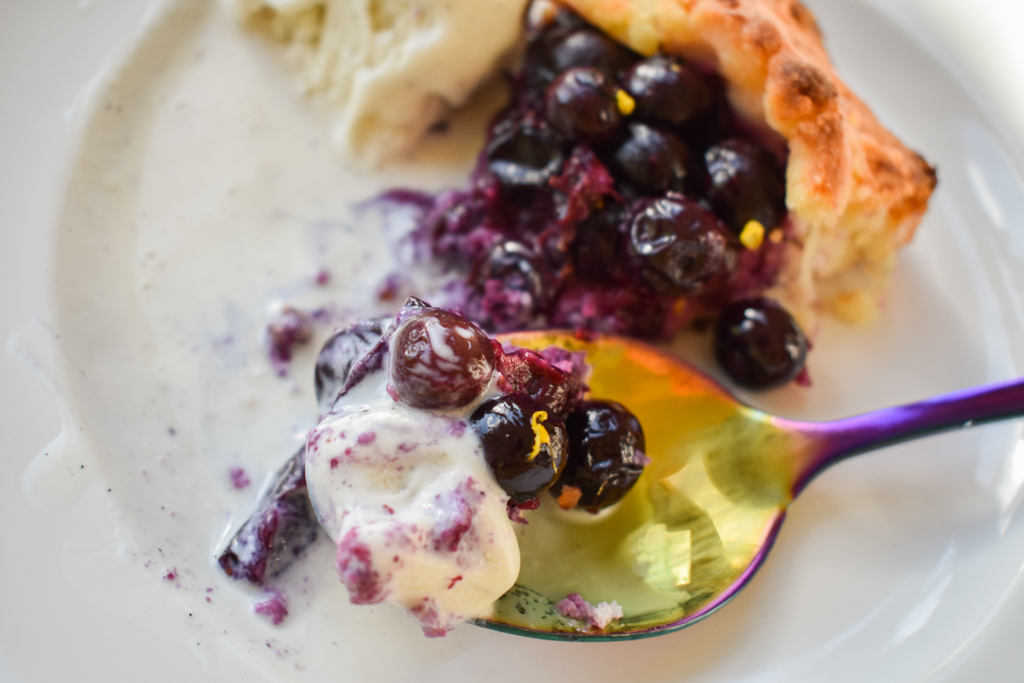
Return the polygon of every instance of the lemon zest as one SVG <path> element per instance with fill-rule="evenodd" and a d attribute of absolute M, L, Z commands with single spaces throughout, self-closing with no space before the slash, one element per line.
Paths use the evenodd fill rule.
<path fill-rule="evenodd" d="M 636 106 L 635 100 L 624 90 L 620 89 L 616 91 L 616 101 L 618 109 L 623 115 L 628 116 L 632 114 Z"/>
<path fill-rule="evenodd" d="M 527 460 L 532 461 L 539 455 L 543 444 L 551 444 L 551 438 L 547 429 L 540 423 L 548 418 L 548 413 L 545 411 L 537 411 L 531 416 L 530 423 L 531 428 L 534 434 L 534 440 L 533 447 L 530 453 L 527 457 Z"/>
<path fill-rule="evenodd" d="M 740 235 L 740 240 L 747 249 L 754 250 L 758 249 L 762 245 L 765 234 L 765 229 L 763 225 L 756 220 L 751 220 L 746 223 Z"/>

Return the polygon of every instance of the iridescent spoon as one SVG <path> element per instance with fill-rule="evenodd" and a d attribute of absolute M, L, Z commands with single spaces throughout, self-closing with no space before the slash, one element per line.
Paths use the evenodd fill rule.
<path fill-rule="evenodd" d="M 668 633 L 697 622 L 723 607 L 749 582 L 764 561 L 780 529 L 790 503 L 822 470 L 847 457 L 941 431 L 1024 415 L 1024 380 L 963 391 L 905 406 L 889 408 L 833 422 L 809 423 L 774 417 L 740 403 L 709 378 L 673 356 L 634 341 L 606 336 L 584 342 L 563 331 L 506 335 L 501 339 L 536 350 L 552 345 L 586 352 L 593 368 L 592 395 L 623 402 L 641 419 L 647 439 L 647 453 L 652 461 L 635 488 L 619 505 L 596 516 L 580 511 L 562 511 L 549 499 L 517 529 L 523 564 L 517 584 L 496 603 L 494 617 L 477 623 L 488 628 L 537 638 L 605 640 L 635 639 Z M 572 592 L 593 603 L 616 600 L 625 615 L 601 631 L 561 616 L 554 605 Z"/>

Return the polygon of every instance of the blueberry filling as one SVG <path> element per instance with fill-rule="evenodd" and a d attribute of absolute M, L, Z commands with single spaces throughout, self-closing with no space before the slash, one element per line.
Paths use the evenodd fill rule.
<path fill-rule="evenodd" d="M 553 347 L 538 352 L 522 348 L 504 348 L 464 317 L 411 298 L 395 316 L 373 318 L 356 323 L 332 335 L 323 346 L 316 362 L 314 375 L 320 412 L 329 414 L 336 402 L 373 374 L 388 369 L 387 395 L 381 400 L 391 400 L 412 409 L 450 415 L 461 410 L 480 441 L 481 454 L 509 499 L 508 514 L 513 521 L 524 522 L 522 511 L 536 509 L 539 495 L 557 483 L 569 463 L 575 463 L 573 485 L 585 492 L 579 504 L 592 512 L 617 502 L 636 481 L 643 469 L 643 436 L 636 418 L 618 404 L 583 401 L 588 389 L 584 379 L 589 371 L 582 354 Z M 257 509 L 235 534 L 217 559 L 227 576 L 260 586 L 287 568 L 318 536 L 319 525 L 307 492 L 305 452 L 303 448 L 285 463 L 258 502 Z M 566 422 L 595 411 L 594 406 L 608 406 L 624 429 L 588 438 L 570 437 Z M 417 435 L 414 429 L 409 433 L 409 448 L 415 448 Z"/>
<path fill-rule="evenodd" d="M 565 9 L 538 25 L 529 25 L 522 68 L 512 76 L 511 104 L 495 118 L 468 189 L 444 192 L 436 197 L 401 195 L 422 212 L 412 238 L 467 284 L 455 304 L 486 329 L 499 332 L 543 327 L 565 327 L 665 340 L 685 327 L 715 316 L 730 303 L 761 294 L 775 282 L 792 231 L 785 204 L 784 156 L 764 145 L 732 111 L 720 77 L 680 58 L 659 53 L 646 58 L 627 49 Z"/>

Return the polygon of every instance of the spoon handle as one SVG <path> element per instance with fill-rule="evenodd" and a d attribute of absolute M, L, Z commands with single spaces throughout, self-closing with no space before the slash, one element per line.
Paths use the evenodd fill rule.
<path fill-rule="evenodd" d="M 1002 383 L 977 387 L 940 396 L 916 403 L 883 409 L 831 422 L 802 422 L 775 418 L 775 422 L 781 427 L 794 429 L 811 438 L 815 445 L 810 452 L 801 477 L 796 481 L 793 492 L 795 496 L 816 475 L 834 463 L 855 455 L 950 429 L 971 427 L 975 425 L 1024 415 L 1024 377 Z"/>

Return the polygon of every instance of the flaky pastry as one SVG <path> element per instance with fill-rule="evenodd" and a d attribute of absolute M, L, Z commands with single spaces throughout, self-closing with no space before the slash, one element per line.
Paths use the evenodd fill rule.
<path fill-rule="evenodd" d="M 871 318 L 878 309 L 899 247 L 909 242 L 926 209 L 937 179 L 934 168 L 889 133 L 838 77 L 829 61 L 815 17 L 798 0 L 559 0 L 621 42 L 647 56 L 662 50 L 717 69 L 727 82 L 730 103 L 750 122 L 764 125 L 784 137 L 788 143 L 787 204 L 791 214 L 795 239 L 774 292 L 806 325 L 812 321 L 814 307 L 823 307 L 854 323 Z"/>

